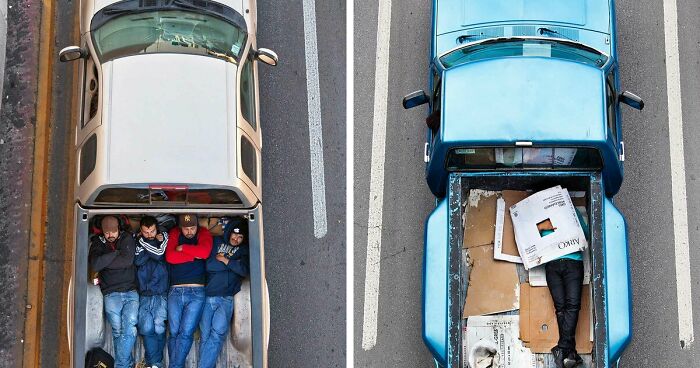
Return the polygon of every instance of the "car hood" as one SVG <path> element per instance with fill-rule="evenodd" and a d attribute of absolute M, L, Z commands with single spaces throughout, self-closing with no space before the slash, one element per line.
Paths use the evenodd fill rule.
<path fill-rule="evenodd" d="M 437 35 L 458 31 L 463 29 L 501 24 L 525 23 L 530 24 L 558 24 L 564 26 L 587 29 L 605 33 L 610 33 L 610 10 L 608 0 L 574 0 L 570 1 L 552 0 L 438 0 L 436 30 Z"/>
<path fill-rule="evenodd" d="M 120 58 L 105 63 L 103 71 L 104 87 L 102 119 L 106 134 L 107 150 L 109 156 L 108 183 L 198 183 L 214 185 L 230 185 L 236 174 L 236 65 L 211 57 L 180 54 L 147 54 Z"/>

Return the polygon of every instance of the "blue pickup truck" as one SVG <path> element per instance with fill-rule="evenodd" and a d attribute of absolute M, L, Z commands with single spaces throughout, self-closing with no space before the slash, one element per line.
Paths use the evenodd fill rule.
<path fill-rule="evenodd" d="M 617 367 L 621 355 L 631 339 L 631 290 L 625 218 L 613 204 L 613 197 L 619 190 L 623 179 L 624 145 L 622 137 L 620 102 L 640 110 L 645 106 L 640 98 L 629 92 L 621 92 L 616 47 L 614 2 L 610 0 L 567 1 L 543 0 L 436 0 L 433 4 L 430 70 L 430 92 L 416 91 L 403 99 L 404 109 L 428 103 L 427 131 L 425 149 L 426 175 L 428 186 L 436 198 L 436 206 L 426 221 L 423 278 L 423 339 L 439 367 L 462 368 L 467 358 L 462 355 L 463 310 L 469 285 L 463 260 L 464 210 L 470 190 L 530 190 L 560 185 L 571 191 L 585 192 L 588 221 L 590 228 L 588 252 L 591 260 L 593 339 L 592 353 L 585 357 L 586 367 Z M 538 366 L 553 367 L 552 359 L 543 355 Z"/>

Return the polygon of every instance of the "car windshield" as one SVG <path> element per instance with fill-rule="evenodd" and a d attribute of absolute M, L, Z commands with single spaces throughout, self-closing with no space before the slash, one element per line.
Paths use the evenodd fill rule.
<path fill-rule="evenodd" d="M 501 147 L 492 147 L 490 148 L 458 148 L 450 150 L 446 164 L 446 169 L 450 171 L 491 170 L 526 169 L 587 170 L 597 170 L 602 168 L 602 162 L 598 149 L 579 147 L 543 147 L 523 148 Z"/>
<path fill-rule="evenodd" d="M 446 69 L 470 62 L 488 59 L 508 57 L 547 57 L 571 60 L 601 68 L 607 61 L 608 57 L 594 49 L 578 43 L 559 40 L 523 38 L 517 39 L 497 39 L 489 40 L 462 47 L 449 52 L 440 57 L 440 61 Z"/>
<path fill-rule="evenodd" d="M 237 63 L 244 48 L 247 37 L 246 30 L 222 19 L 209 15 L 189 11 L 175 10 L 161 10 L 120 15 L 109 20 L 94 30 L 92 35 L 99 59 L 103 62 L 120 57 L 138 54 L 153 53 L 181 53 L 213 56 L 230 62 Z"/>

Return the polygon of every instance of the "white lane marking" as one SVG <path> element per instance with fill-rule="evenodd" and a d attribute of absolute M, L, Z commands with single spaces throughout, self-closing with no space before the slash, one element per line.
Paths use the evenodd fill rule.
<path fill-rule="evenodd" d="M 676 0 L 664 0 L 664 20 L 668 110 L 671 173 L 675 255 L 675 261 L 678 309 L 679 341 L 682 348 L 688 349 L 692 344 L 694 340 L 689 247 L 687 207 L 683 131 L 679 55 L 677 27 L 678 27 Z"/>
<path fill-rule="evenodd" d="M 354 146 L 353 139 L 349 138 L 346 141 L 346 256 L 346 353 L 346 367 L 354 367 L 354 327 L 354 269 L 354 225 L 354 175 Z M 354 131 L 354 51 L 353 47 L 354 23 L 354 6 L 346 6 L 346 121 L 346 137 L 353 137 Z"/>
<path fill-rule="evenodd" d="M 362 344 L 363 350 L 370 350 L 376 345 L 377 335 L 377 322 L 380 270 L 383 204 L 385 148 L 388 90 L 389 46 L 390 39 L 391 5 L 391 0 L 380 0 L 378 7 L 378 18 L 375 79 L 371 166 L 369 202 L 367 247 L 366 270 L 364 292 L 364 310 Z"/>
<path fill-rule="evenodd" d="M 314 236 L 319 239 L 324 237 L 327 232 L 327 223 L 323 150 L 320 92 L 319 80 L 315 4 L 315 0 L 303 0 L 303 9 L 305 44 L 306 79 L 307 85 L 307 100 L 309 124 L 310 155 L 313 204 Z"/>

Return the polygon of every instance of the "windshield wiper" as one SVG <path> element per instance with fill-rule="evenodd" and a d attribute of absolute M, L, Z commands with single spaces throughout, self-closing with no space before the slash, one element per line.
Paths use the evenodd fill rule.
<path fill-rule="evenodd" d="M 562 34 L 561 33 L 551 29 L 545 27 L 541 27 L 536 31 L 541 35 L 547 34 L 551 35 L 555 35 L 561 38 L 563 38 L 574 42 L 578 42 L 578 41 Z"/>
<path fill-rule="evenodd" d="M 140 10 L 138 9 L 131 9 L 119 8 L 113 7 L 115 8 L 109 8 L 102 11 L 103 15 L 119 15 L 128 13 L 137 12 Z"/>

